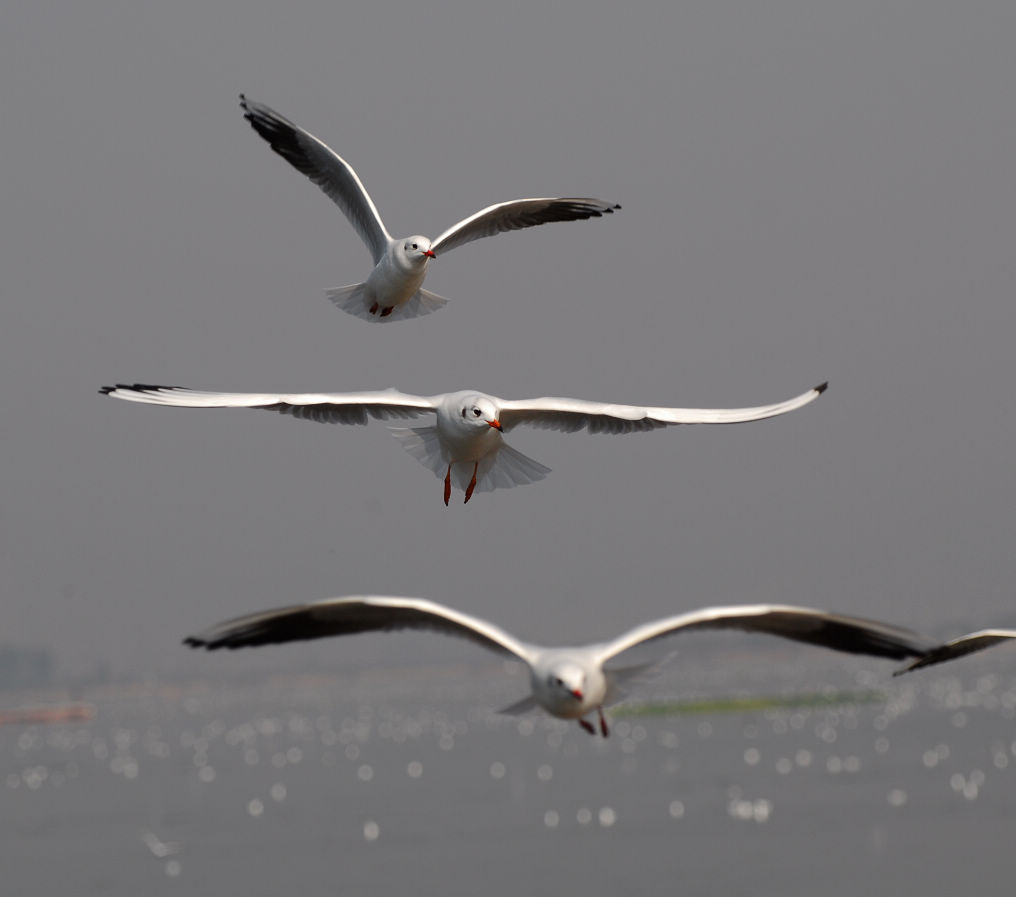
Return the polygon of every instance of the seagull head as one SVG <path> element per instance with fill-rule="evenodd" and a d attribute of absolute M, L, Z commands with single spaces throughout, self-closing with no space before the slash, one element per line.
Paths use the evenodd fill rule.
<path fill-rule="evenodd" d="M 466 397 L 460 406 L 458 416 L 460 421 L 471 430 L 475 429 L 486 432 L 490 427 L 501 432 L 502 426 L 498 418 L 498 410 L 492 401 L 484 396 L 475 395 Z"/>
<path fill-rule="evenodd" d="M 550 689 L 559 699 L 571 702 L 581 702 L 585 696 L 586 686 L 586 675 L 582 667 L 572 662 L 562 662 L 553 666 L 548 673 L 547 684 Z"/>
<path fill-rule="evenodd" d="M 427 238 L 421 235 L 415 235 L 406 239 L 403 244 L 403 250 L 407 258 L 416 265 L 426 264 L 428 260 L 436 258 L 435 254 L 431 248 L 431 241 Z"/>

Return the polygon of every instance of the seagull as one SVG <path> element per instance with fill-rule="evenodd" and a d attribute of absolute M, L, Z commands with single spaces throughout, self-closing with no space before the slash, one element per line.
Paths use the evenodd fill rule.
<path fill-rule="evenodd" d="M 261 408 L 325 423 L 366 424 L 369 417 L 380 419 L 405 419 L 435 413 L 435 425 L 412 428 L 390 428 L 407 451 L 444 481 L 444 503 L 449 504 L 453 481 L 469 501 L 476 489 L 482 492 L 535 482 L 544 478 L 551 469 L 520 453 L 505 442 L 502 434 L 521 424 L 570 432 L 586 429 L 594 433 L 626 433 L 682 424 L 727 424 L 751 421 L 782 415 L 810 403 L 828 388 L 824 383 L 792 399 L 769 405 L 736 409 L 697 409 L 631 406 L 552 397 L 512 401 L 470 390 L 424 397 L 390 390 L 357 393 L 283 394 L 207 392 L 178 387 L 138 384 L 101 387 L 100 393 L 128 401 L 179 407 L 216 408 L 234 407 Z"/>
<path fill-rule="evenodd" d="M 585 717 L 596 713 L 602 737 L 610 733 L 602 708 L 620 699 L 623 683 L 646 670 L 646 665 L 625 666 L 622 655 L 640 645 L 693 629 L 733 629 L 765 633 L 849 653 L 900 659 L 924 655 L 933 643 L 910 631 L 877 622 L 807 608 L 773 604 L 710 607 L 642 624 L 609 641 L 576 647 L 547 647 L 523 642 L 496 625 L 429 600 L 410 597 L 351 596 L 274 609 L 232 619 L 184 640 L 184 645 L 211 650 L 230 649 L 376 631 L 420 629 L 466 638 L 488 649 L 523 662 L 530 672 L 531 695 L 499 711 L 517 715 L 539 707 L 556 718 L 577 720 L 583 729 L 593 735 L 597 730 Z"/>
<path fill-rule="evenodd" d="M 427 314 L 443 306 L 448 300 L 422 288 L 429 262 L 439 255 L 471 241 L 499 233 L 560 221 L 582 220 L 610 214 L 621 206 L 594 198 L 550 197 L 520 199 L 491 205 L 451 226 L 433 241 L 422 235 L 394 239 L 388 232 L 375 205 L 353 168 L 326 144 L 265 105 L 240 95 L 240 104 L 251 127 L 286 161 L 317 184 L 340 208 L 370 250 L 375 266 L 366 281 L 326 291 L 332 302 L 341 309 L 365 320 L 408 319 Z"/>
<path fill-rule="evenodd" d="M 1016 630 L 1002 629 L 985 629 L 958 638 L 931 649 L 915 661 L 895 672 L 894 676 L 932 665 L 941 663 L 984 650 L 997 644 L 1016 638 Z"/>

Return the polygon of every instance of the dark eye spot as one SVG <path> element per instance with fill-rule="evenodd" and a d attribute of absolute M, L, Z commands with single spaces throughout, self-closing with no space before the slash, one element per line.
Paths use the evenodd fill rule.
<path fill-rule="evenodd" d="M 478 417 L 481 415 L 481 411 L 477 408 L 473 408 L 473 410 L 474 416 Z"/>
<path fill-rule="evenodd" d="M 413 242 L 412 247 L 413 249 L 417 249 L 418 248 L 418 244 L 414 243 Z"/>
<path fill-rule="evenodd" d="M 467 409 L 463 408 L 461 412 L 462 417 L 465 418 L 467 417 Z"/>

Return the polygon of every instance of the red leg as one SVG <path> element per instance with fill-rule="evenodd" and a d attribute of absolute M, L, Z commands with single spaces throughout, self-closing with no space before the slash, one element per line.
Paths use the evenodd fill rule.
<path fill-rule="evenodd" d="M 592 735 L 595 735 L 595 730 L 592 724 L 587 721 L 583 719 L 578 719 L 579 725 L 587 732 Z"/>
<path fill-rule="evenodd" d="M 394 306 L 390 306 L 381 310 L 380 317 L 384 318 L 391 315 L 394 310 Z"/>
<path fill-rule="evenodd" d="M 451 475 L 452 463 L 449 463 L 444 483 L 444 502 L 447 507 L 449 503 L 451 492 Z"/>
<path fill-rule="evenodd" d="M 465 493 L 464 503 L 467 503 L 470 499 L 476 486 L 477 482 L 478 461 L 474 463 L 474 471 Z"/>
<path fill-rule="evenodd" d="M 379 309 L 378 303 L 376 301 L 370 306 L 369 311 L 370 314 L 377 314 Z"/>
<path fill-rule="evenodd" d="M 600 729 L 602 736 L 605 738 L 609 736 L 609 729 L 607 724 L 601 706 L 598 710 Z"/>

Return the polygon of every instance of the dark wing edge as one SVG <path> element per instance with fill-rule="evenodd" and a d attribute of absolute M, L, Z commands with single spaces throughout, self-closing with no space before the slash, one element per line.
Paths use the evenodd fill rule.
<path fill-rule="evenodd" d="M 375 263 L 383 256 L 390 237 L 377 209 L 355 171 L 344 159 L 322 141 L 266 105 L 248 99 L 244 94 L 240 94 L 240 105 L 244 112 L 244 117 L 259 136 L 267 142 L 273 151 L 322 189 L 340 208 L 357 230 L 371 252 Z"/>
<path fill-rule="evenodd" d="M 214 626 L 203 633 L 185 638 L 183 643 L 191 647 L 209 650 L 242 648 L 372 632 L 392 632 L 406 629 L 427 630 L 469 640 L 496 653 L 517 659 L 525 659 L 528 652 L 525 646 L 497 627 L 423 599 L 366 597 L 332 599 L 305 605 L 292 606 L 239 617 Z"/>
<path fill-rule="evenodd" d="M 638 627 L 604 646 L 604 661 L 636 646 L 668 637 L 691 629 L 734 629 L 750 632 L 759 632 L 846 653 L 860 654 L 898 660 L 924 656 L 933 645 L 931 640 L 913 631 L 867 619 L 838 615 L 808 608 L 774 605 L 706 609 Z"/>
<path fill-rule="evenodd" d="M 893 673 L 895 677 L 911 671 L 960 658 L 986 649 L 1003 642 L 1016 638 L 1016 630 L 984 630 L 968 634 L 933 648 L 913 662 Z"/>

